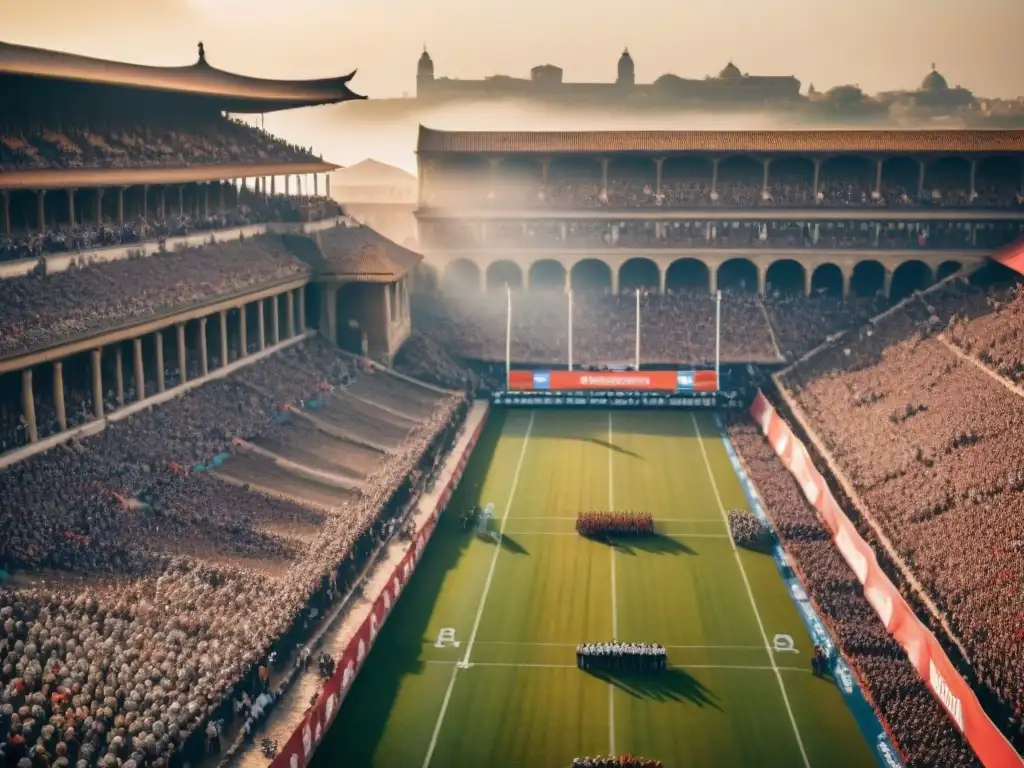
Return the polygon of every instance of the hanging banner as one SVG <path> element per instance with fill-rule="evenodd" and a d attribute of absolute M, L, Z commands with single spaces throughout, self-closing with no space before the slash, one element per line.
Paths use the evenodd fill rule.
<path fill-rule="evenodd" d="M 760 390 L 749 411 L 787 469 L 799 483 L 804 494 L 831 533 L 837 548 L 863 587 L 864 595 L 891 635 L 904 649 L 921 678 L 986 768 L 1024 768 L 1024 761 L 984 711 L 971 688 L 956 670 L 934 636 L 920 621 L 878 564 L 875 553 L 837 503 L 823 477 L 814 466 L 804 444 L 798 439 Z"/>

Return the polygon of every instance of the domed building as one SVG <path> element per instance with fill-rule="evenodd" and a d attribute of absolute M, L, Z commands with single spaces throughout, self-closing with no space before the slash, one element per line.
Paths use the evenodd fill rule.
<path fill-rule="evenodd" d="M 935 65 L 933 63 L 932 71 L 928 73 L 922 81 L 919 91 L 943 91 L 948 90 L 949 86 L 945 78 L 935 69 Z"/>
<path fill-rule="evenodd" d="M 931 111 L 949 112 L 973 104 L 974 98 L 972 91 L 959 87 L 951 88 L 947 80 L 936 68 L 934 63 L 932 69 L 923 79 L 918 90 L 912 94 L 914 106 Z"/>
<path fill-rule="evenodd" d="M 738 80 L 742 80 L 744 76 L 737 66 L 730 60 L 727 65 L 722 69 L 718 76 L 718 79 L 731 81 Z"/>

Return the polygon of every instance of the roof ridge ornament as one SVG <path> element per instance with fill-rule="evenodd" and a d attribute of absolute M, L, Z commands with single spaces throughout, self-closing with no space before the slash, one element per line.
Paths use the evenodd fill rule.
<path fill-rule="evenodd" d="M 198 44 L 198 57 L 199 55 L 198 64 L 206 64 L 205 51 L 204 44 L 200 41 Z"/>

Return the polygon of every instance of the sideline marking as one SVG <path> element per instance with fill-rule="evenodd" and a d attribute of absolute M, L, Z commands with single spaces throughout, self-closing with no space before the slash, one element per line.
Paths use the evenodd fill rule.
<path fill-rule="evenodd" d="M 728 534 L 708 533 L 669 533 L 656 531 L 654 535 L 669 538 L 678 538 L 682 539 L 693 538 L 720 539 L 730 538 Z M 580 536 L 576 531 L 522 531 L 512 530 L 508 532 L 508 535 L 525 535 Z M 615 545 L 630 546 L 629 538 L 624 538 Z"/>
<path fill-rule="evenodd" d="M 608 480 L 609 508 L 613 513 L 615 509 L 614 498 L 614 482 L 613 478 L 614 470 L 613 458 L 614 454 L 612 413 L 609 409 L 608 414 Z M 612 628 L 613 642 L 618 642 L 617 592 L 616 585 L 616 568 L 615 547 L 609 547 L 611 568 L 611 586 Z M 616 755 L 615 742 L 615 719 L 614 696 L 614 685 L 609 681 L 609 729 L 610 755 Z"/>
<path fill-rule="evenodd" d="M 811 768 L 810 764 L 785 687 L 779 667 L 776 662 L 772 646 L 769 640 L 760 614 L 741 558 L 728 526 L 728 520 L 709 458 L 704 443 L 698 421 L 692 410 L 690 414 L 704 463 L 710 479 L 720 514 L 727 531 L 730 532 L 730 543 L 738 567 L 767 652 L 771 666 L 774 672 L 805 768 Z"/>
<path fill-rule="evenodd" d="M 679 650 L 694 649 L 731 650 L 753 650 L 764 651 L 764 645 L 665 645 L 665 649 L 675 649 Z M 489 645 L 535 647 L 553 647 L 576 648 L 578 644 L 574 643 L 523 642 L 515 641 L 483 641 L 477 640 L 476 645 Z"/>
<path fill-rule="evenodd" d="M 721 523 L 720 518 L 707 519 L 675 518 L 662 518 L 660 517 L 655 519 L 655 523 L 682 523 L 705 524 L 713 524 L 717 525 Z M 523 516 L 516 515 L 509 518 L 513 521 L 522 520 L 538 521 L 543 520 L 570 521 L 576 521 L 578 517 L 567 517 L 545 516 L 541 517 Z"/>
<path fill-rule="evenodd" d="M 498 533 L 499 545 L 495 547 L 472 629 L 463 659 L 453 666 L 452 674 L 445 693 L 440 710 L 423 763 L 423 768 L 428 768 L 437 745 L 439 736 L 450 701 L 459 669 L 469 667 L 469 661 L 493 579 L 498 558 L 502 549 L 500 542 L 516 492 L 527 448 L 534 424 L 535 411 L 531 411 L 520 453 L 514 473 L 508 498 Z"/>

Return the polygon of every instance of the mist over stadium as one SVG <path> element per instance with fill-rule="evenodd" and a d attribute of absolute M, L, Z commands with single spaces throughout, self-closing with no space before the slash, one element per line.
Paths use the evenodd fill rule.
<path fill-rule="evenodd" d="M 17 768 L 581 766 L 1011 767 L 1024 764 L 1024 440 L 1024 113 L 1008 44 L 1021 13 L 985 0 L 973 11 L 934 10 L 930 44 L 916 38 L 923 3 L 886 10 L 809 7 L 788 22 L 780 7 L 610 8 L 587 6 L 590 32 L 568 47 L 553 18 L 580 18 L 583 8 L 492 8 L 340 6 L 309 0 L 283 7 L 184 0 L 153 4 L 106 0 L 89 11 L 60 1 L 4 9 L 0 91 L 0 764 Z"/>

